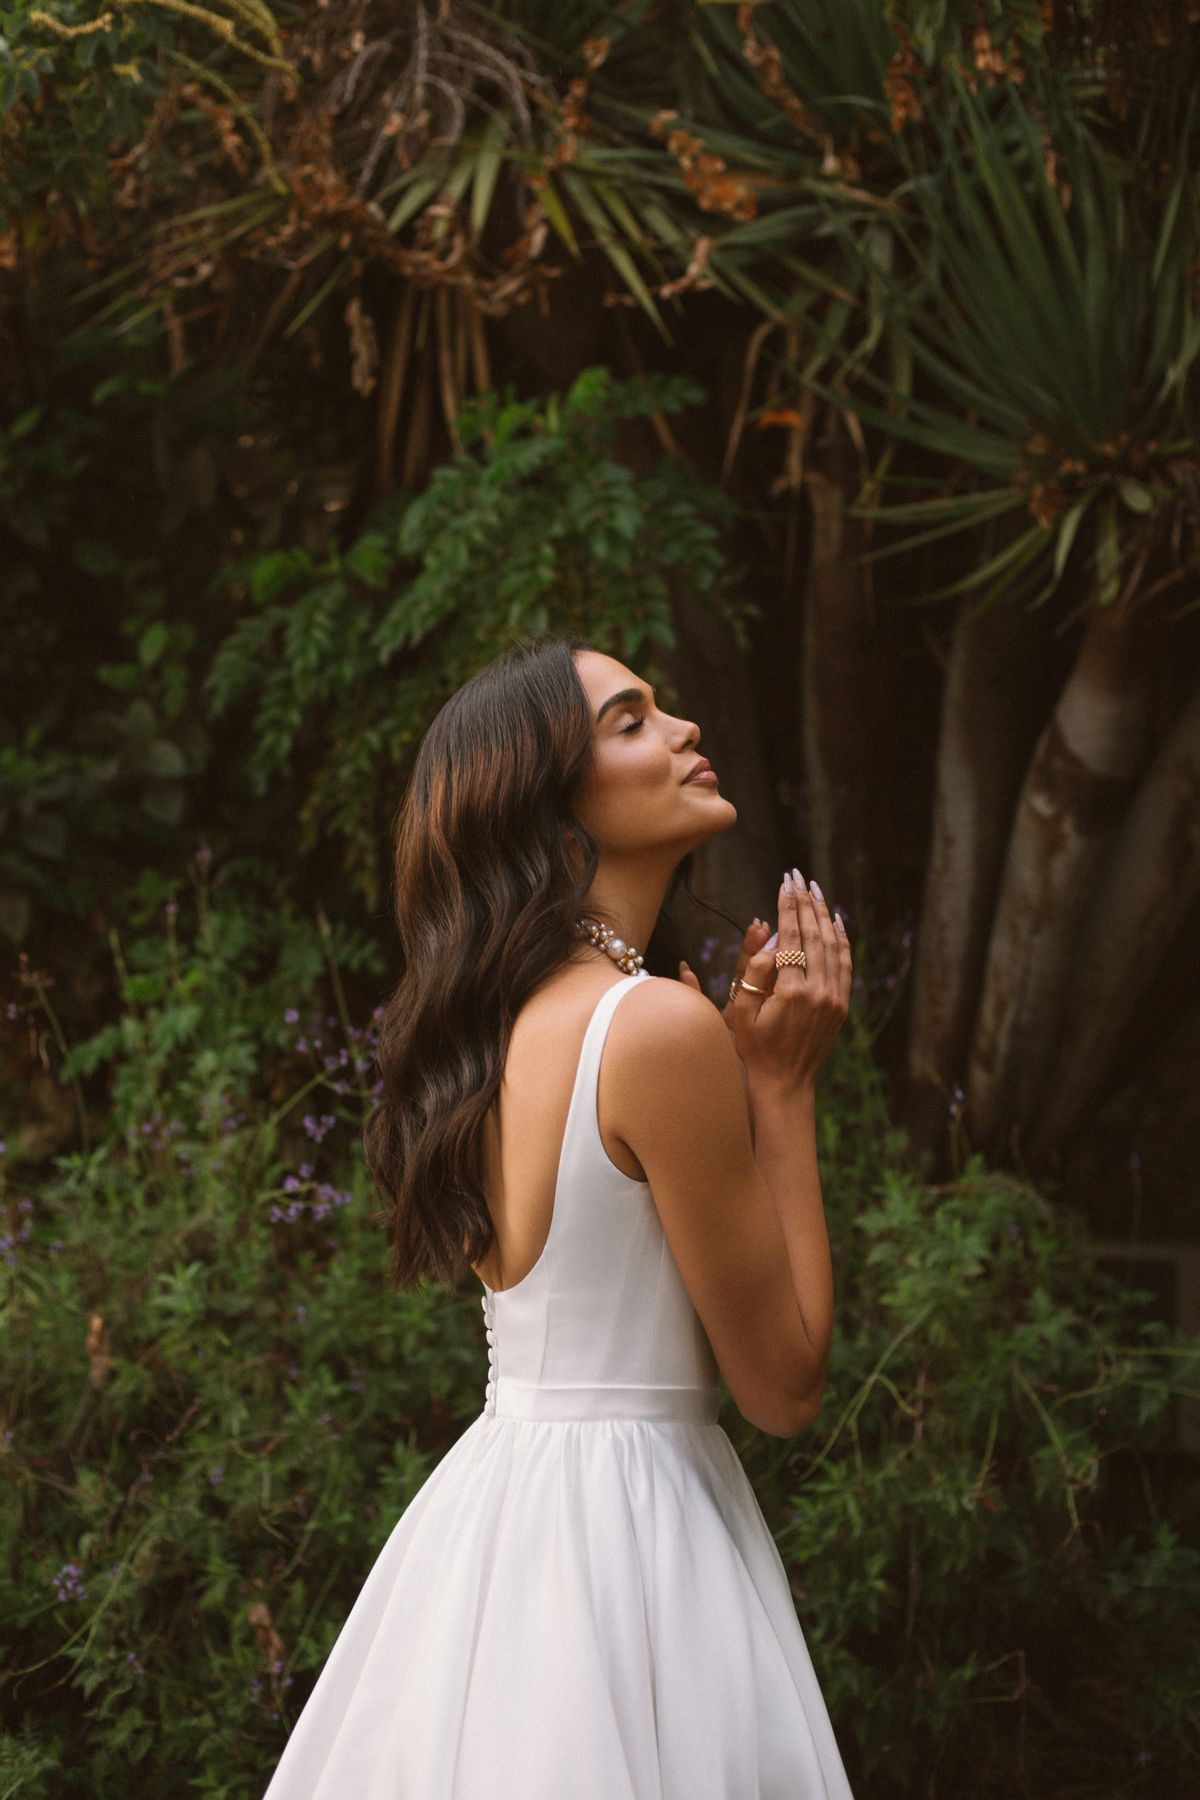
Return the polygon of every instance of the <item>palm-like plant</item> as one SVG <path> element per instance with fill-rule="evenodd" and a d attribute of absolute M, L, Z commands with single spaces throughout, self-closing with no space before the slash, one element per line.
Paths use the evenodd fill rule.
<path fill-rule="evenodd" d="M 1101 1041 L 1088 1014 L 1095 964 L 1074 957 L 1097 878 L 1147 758 L 1151 689 L 1143 614 L 1163 607 L 1194 570 L 1200 529 L 1200 485 L 1194 425 L 1200 306 L 1192 274 L 1200 247 L 1200 214 L 1190 176 L 1197 112 L 1186 107 L 1179 161 L 1165 172 L 1146 164 L 1144 143 L 1123 161 L 1065 112 L 1054 119 L 1052 139 L 1016 94 L 969 94 L 958 81 L 957 109 L 940 134 L 937 166 L 914 170 L 903 213 L 889 215 L 912 279 L 892 289 L 891 325 L 917 370 L 917 390 L 900 399 L 872 369 L 859 370 L 854 406 L 879 432 L 930 452 L 948 472 L 934 496 L 878 509 L 874 516 L 908 528 L 901 546 L 975 529 L 984 516 L 1011 522 L 1001 546 L 931 598 L 975 589 L 975 605 L 1043 603 L 1064 583 L 1078 593 L 1086 619 L 1076 662 L 1027 767 L 1011 821 L 996 806 L 994 767 L 963 789 L 961 765 L 971 746 L 943 740 L 942 790 L 958 785 L 958 804 L 942 804 L 924 904 L 925 935 L 917 966 L 912 1076 L 947 1092 L 966 1057 L 968 1110 L 977 1135 L 994 1149 L 1034 1127 L 1068 1015 L 1067 992 L 1083 995 L 1070 1013 L 1073 1047 Z M 1143 917 L 1160 909 L 1165 865 L 1148 863 L 1120 926 L 1136 936 Z M 1098 1050 L 1072 1080 L 1074 1110 L 1105 1071 Z M 1200 888 L 1200 863 L 1171 875 L 1175 903 L 1185 906 Z M 997 895 L 979 875 L 1006 842 Z M 1143 959 L 1124 959 L 1127 987 L 1148 976 Z M 990 807 L 990 831 L 961 815 Z M 980 641 L 964 630 L 963 656 Z"/>

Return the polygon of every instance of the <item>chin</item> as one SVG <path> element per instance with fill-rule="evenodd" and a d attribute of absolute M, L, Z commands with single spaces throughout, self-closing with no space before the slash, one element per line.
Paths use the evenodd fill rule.
<path fill-rule="evenodd" d="M 704 842 L 710 837 L 730 829 L 737 823 L 738 815 L 736 807 L 731 801 L 720 795 L 714 795 L 712 802 L 712 816 L 709 830 L 700 841 Z"/>

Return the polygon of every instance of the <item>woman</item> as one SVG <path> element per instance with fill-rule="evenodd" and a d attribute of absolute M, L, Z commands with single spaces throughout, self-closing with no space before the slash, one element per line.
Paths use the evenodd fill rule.
<path fill-rule="evenodd" d="M 452 1280 L 466 1259 L 480 1279 L 490 1367 L 483 1408 L 408 1505 L 373 1567 L 284 1750 L 266 1800 L 849 1800 L 849 1788 L 777 1550 L 731 1442 L 717 1423 L 718 1370 L 746 1419 L 774 1436 L 799 1434 L 818 1414 L 832 1328 L 832 1278 L 815 1148 L 813 1083 L 847 1013 L 852 955 L 817 886 L 788 871 L 779 887 L 777 932 L 751 925 L 724 1020 L 682 963 L 677 980 L 650 973 L 667 934 L 658 916 L 687 856 L 737 817 L 697 748 L 698 727 L 669 714 L 626 666 L 573 638 L 548 635 L 506 654 L 455 692 L 424 737 L 399 819 L 395 879 L 405 969 L 379 1035 L 382 1099 L 366 1130 L 368 1166 L 388 1204 L 394 1281 Z"/>

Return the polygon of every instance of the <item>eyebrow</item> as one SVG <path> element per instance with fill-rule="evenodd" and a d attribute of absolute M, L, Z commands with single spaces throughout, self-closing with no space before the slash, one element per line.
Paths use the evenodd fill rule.
<path fill-rule="evenodd" d="M 602 720 L 609 709 L 619 704 L 643 702 L 647 699 L 644 689 L 633 687 L 623 689 L 607 698 L 600 707 L 596 717 L 596 724 Z M 656 690 L 650 687 L 650 700 L 656 700 Z"/>

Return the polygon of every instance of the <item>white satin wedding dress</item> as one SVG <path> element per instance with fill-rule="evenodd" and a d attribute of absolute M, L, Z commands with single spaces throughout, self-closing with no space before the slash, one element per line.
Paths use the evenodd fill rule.
<path fill-rule="evenodd" d="M 549 1238 L 535 1267 L 514 1287 L 482 1296 L 490 1367 L 483 1410 L 442 1459 L 398 1520 L 369 1574 L 286 1745 L 263 1800 L 852 1800 L 779 1553 L 733 1445 L 718 1423 L 718 1367 L 659 1224 L 650 1188 L 618 1171 L 604 1152 L 597 1125 L 597 1077 L 608 1026 L 620 1000 L 646 972 L 607 988 L 586 1029 L 565 1129 Z"/>

